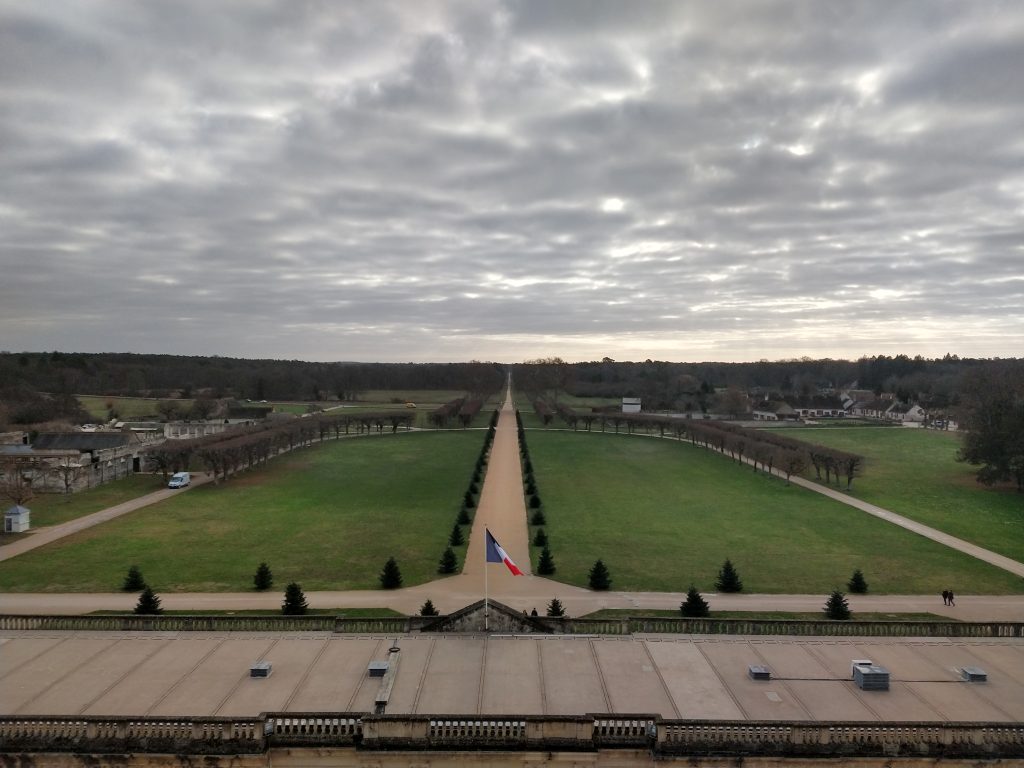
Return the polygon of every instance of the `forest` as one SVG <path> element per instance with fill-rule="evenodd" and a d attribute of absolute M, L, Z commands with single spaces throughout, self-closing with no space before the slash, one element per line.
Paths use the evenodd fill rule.
<path fill-rule="evenodd" d="M 949 356 L 933 359 L 903 355 L 863 357 L 857 360 L 803 359 L 733 363 L 712 362 L 618 361 L 610 359 L 569 364 L 556 357 L 509 365 L 489 362 L 427 363 L 308 362 L 296 360 L 237 359 L 228 357 L 114 353 L 53 352 L 0 352 L 0 391 L 19 387 L 57 395 L 80 394 L 153 397 L 193 397 L 199 394 L 257 400 L 359 400 L 359 393 L 371 390 L 450 389 L 480 395 L 497 390 L 510 370 L 518 385 L 529 391 L 556 389 L 581 397 L 642 397 L 645 410 L 685 409 L 686 401 L 728 386 L 745 390 L 804 396 L 851 387 L 895 394 L 900 400 L 914 400 L 937 409 L 957 405 L 966 373 L 995 361 Z"/>

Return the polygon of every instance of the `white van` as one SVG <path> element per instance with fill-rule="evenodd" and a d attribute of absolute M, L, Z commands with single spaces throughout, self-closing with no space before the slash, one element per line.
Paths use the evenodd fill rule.
<path fill-rule="evenodd" d="M 175 489 L 184 487 L 190 485 L 190 473 L 186 472 L 179 472 L 172 475 L 168 484 L 168 488 Z"/>

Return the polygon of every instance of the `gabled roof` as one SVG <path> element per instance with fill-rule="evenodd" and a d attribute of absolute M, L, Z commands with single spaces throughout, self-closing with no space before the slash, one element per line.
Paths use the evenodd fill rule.
<path fill-rule="evenodd" d="M 753 412 L 781 413 L 792 412 L 793 410 L 786 402 L 780 401 L 761 401 L 752 405 Z"/>
<path fill-rule="evenodd" d="M 843 406 L 842 402 L 838 397 L 832 396 L 813 396 L 809 397 L 796 399 L 791 403 L 793 408 L 812 409 L 831 409 L 842 410 Z"/>
<path fill-rule="evenodd" d="M 46 450 L 62 450 L 93 451 L 123 447 L 132 442 L 133 437 L 130 433 L 116 432 L 100 432 L 84 433 L 76 432 L 74 433 L 46 433 L 38 435 L 32 445 L 33 449 Z"/>

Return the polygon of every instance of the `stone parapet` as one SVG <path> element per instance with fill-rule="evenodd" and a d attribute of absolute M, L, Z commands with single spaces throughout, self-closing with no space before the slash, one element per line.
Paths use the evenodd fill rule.
<path fill-rule="evenodd" d="M 846 621 L 646 618 L 598 619 L 560 619 L 545 617 L 522 617 L 520 613 L 494 610 L 492 632 L 536 631 L 560 634 L 615 635 L 648 634 L 740 635 L 750 636 L 779 635 L 802 637 L 887 637 L 1024 638 L 1024 622 L 888 621 Z M 294 616 L 201 616 L 71 615 L 55 616 L 33 615 L 0 615 L 0 630 L 91 631 L 321 631 L 341 633 L 401 634 L 420 631 L 481 631 L 474 622 L 483 614 L 478 612 L 447 624 L 446 617 L 424 617 L 420 616 L 364 618 L 322 615 Z M 516 621 L 533 625 L 524 630 Z"/>
<path fill-rule="evenodd" d="M 0 717 L 0 754 L 73 753 L 104 755 L 132 753 L 194 755 L 257 755 L 272 749 L 353 747 L 361 750 L 455 752 L 490 751 L 530 751 L 591 752 L 614 750 L 644 750 L 653 756 L 730 757 L 1001 759 L 1024 757 L 1024 723 L 893 723 L 665 720 L 655 715 L 623 715 L 543 716 L 373 715 L 365 713 L 267 713 L 254 718 Z"/>

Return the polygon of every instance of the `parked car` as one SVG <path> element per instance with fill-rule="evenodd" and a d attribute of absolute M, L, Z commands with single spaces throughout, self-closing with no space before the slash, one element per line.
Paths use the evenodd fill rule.
<path fill-rule="evenodd" d="M 173 474 L 168 483 L 168 488 L 173 489 L 181 488 L 190 485 L 190 473 L 186 472 L 179 472 L 174 474 Z"/>

